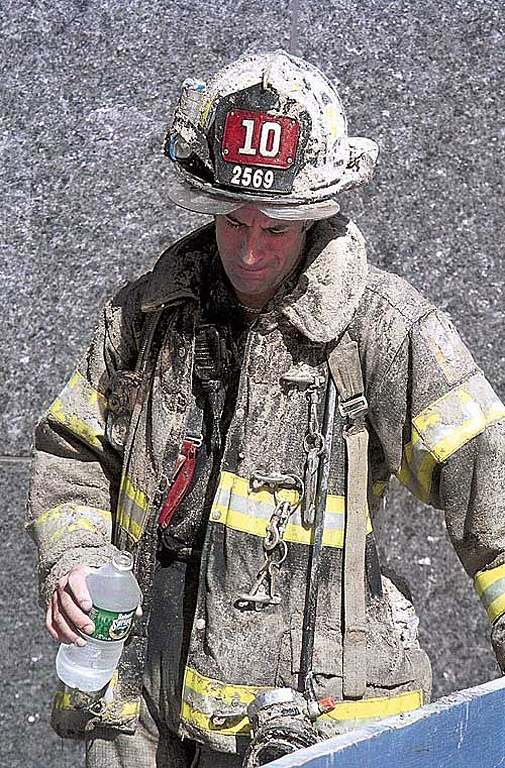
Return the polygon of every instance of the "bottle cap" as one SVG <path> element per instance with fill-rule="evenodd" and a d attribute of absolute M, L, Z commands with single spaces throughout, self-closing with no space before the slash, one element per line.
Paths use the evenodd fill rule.
<path fill-rule="evenodd" d="M 120 551 L 113 556 L 112 563 L 115 568 L 120 571 L 131 571 L 133 567 L 133 556 L 130 552 L 126 551 Z"/>

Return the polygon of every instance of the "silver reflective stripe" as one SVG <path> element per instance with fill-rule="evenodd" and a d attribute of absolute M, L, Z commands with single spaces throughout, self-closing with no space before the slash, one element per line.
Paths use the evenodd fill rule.
<path fill-rule="evenodd" d="M 267 490 L 251 491 L 248 480 L 230 472 L 223 472 L 211 512 L 211 522 L 223 525 L 230 529 L 247 533 L 263 538 L 275 507 L 274 495 Z M 328 494 L 327 499 L 323 545 L 342 549 L 343 545 L 345 519 L 345 497 Z M 309 545 L 312 541 L 313 532 L 312 527 L 303 527 L 300 510 L 295 510 L 287 525 L 284 537 L 285 541 Z M 294 491 L 280 490 L 278 498 L 296 504 L 299 495 Z M 371 531 L 371 523 L 367 511 L 367 532 Z"/>
<path fill-rule="evenodd" d="M 77 371 L 73 375 L 66 386 L 50 407 L 48 415 L 66 427 L 70 431 L 93 448 L 101 448 L 104 440 L 105 426 L 105 417 L 107 406 L 106 398 L 88 382 L 81 373 Z"/>
<path fill-rule="evenodd" d="M 488 586 L 480 595 L 482 601 L 486 609 L 487 610 L 496 599 L 502 597 L 505 593 L 505 577 L 502 577 Z"/>
<path fill-rule="evenodd" d="M 434 402 L 413 419 L 413 425 L 426 446 L 437 462 L 444 461 L 475 436 L 483 432 L 485 427 L 505 418 L 505 408 L 483 375 L 479 372 Z"/>

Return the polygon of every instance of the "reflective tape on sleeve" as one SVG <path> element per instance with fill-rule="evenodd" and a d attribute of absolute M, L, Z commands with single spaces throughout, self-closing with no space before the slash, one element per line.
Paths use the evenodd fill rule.
<path fill-rule="evenodd" d="M 411 437 L 411 441 L 404 447 L 401 466 L 396 475 L 400 482 L 408 488 L 416 497 L 425 502 L 429 500 L 431 491 L 433 471 L 437 463 L 425 444 L 418 432 L 412 427 Z"/>
<path fill-rule="evenodd" d="M 107 402 L 106 397 L 92 387 L 82 374 L 75 372 L 63 390 L 50 406 L 48 414 L 51 418 L 62 424 L 78 438 L 93 448 L 100 448 L 104 442 L 105 424 L 105 417 Z"/>
<path fill-rule="evenodd" d="M 122 720 L 129 721 L 134 720 L 138 718 L 140 713 L 140 697 L 124 699 L 119 706 L 115 708 L 114 719 L 119 716 Z M 54 707 L 56 711 L 77 712 L 82 712 L 81 707 L 77 707 L 73 702 L 73 691 L 65 686 L 63 690 L 56 692 L 54 699 Z M 109 718 L 109 704 L 102 699 L 100 701 L 104 706 L 104 710 L 101 717 L 104 722 L 107 722 Z M 112 692 L 112 701 L 114 696 L 117 679 L 117 669 L 109 685 L 109 692 Z"/>
<path fill-rule="evenodd" d="M 66 503 L 51 509 L 39 516 L 32 524 L 32 528 L 36 542 L 42 543 L 46 546 L 51 545 L 64 536 L 79 531 L 85 531 L 99 535 L 110 541 L 112 533 L 112 519 L 110 511 L 72 503 Z"/>
<path fill-rule="evenodd" d="M 249 481 L 230 472 L 222 472 L 211 513 L 211 523 L 225 525 L 227 528 L 264 538 L 275 507 L 274 495 L 266 490 L 254 491 L 250 488 Z M 327 498 L 323 543 L 324 546 L 339 548 L 343 548 L 345 521 L 345 497 L 329 494 Z M 302 526 L 300 510 L 296 509 L 293 513 L 286 527 L 284 541 L 308 545 L 312 543 L 313 529 Z M 278 498 L 296 504 L 298 497 L 297 492 L 280 489 Z M 368 515 L 367 526 L 367 534 L 373 529 Z"/>
<path fill-rule="evenodd" d="M 129 700 L 124 703 L 121 708 L 119 713 L 120 717 L 128 720 L 133 719 L 138 717 L 140 712 L 140 701 L 136 700 Z M 56 710 L 69 710 L 74 711 L 77 709 L 72 702 L 72 694 L 64 691 L 60 691 L 55 695 L 54 704 Z"/>
<path fill-rule="evenodd" d="M 505 564 L 491 569 L 477 573 L 474 580 L 476 590 L 483 603 L 491 622 L 493 622 L 503 614 L 505 613 Z"/>
<path fill-rule="evenodd" d="M 486 427 L 505 418 L 505 408 L 489 384 L 481 373 L 477 373 L 461 384 L 448 392 L 425 409 L 413 419 L 413 428 L 422 439 L 424 445 L 437 462 L 443 462 L 475 436 L 483 432 Z"/>

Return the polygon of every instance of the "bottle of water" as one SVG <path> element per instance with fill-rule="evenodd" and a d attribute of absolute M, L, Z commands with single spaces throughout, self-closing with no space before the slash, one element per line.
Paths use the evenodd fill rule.
<path fill-rule="evenodd" d="M 124 551 L 116 553 L 111 562 L 94 571 L 87 576 L 86 581 L 93 605 L 88 615 L 95 625 L 95 629 L 92 635 L 83 635 L 87 642 L 86 646 L 80 647 L 74 645 L 61 644 L 56 659 L 56 669 L 58 677 L 68 686 L 83 691 L 98 691 L 111 680 L 122 652 L 124 641 L 130 632 L 141 593 L 132 571 L 133 557 L 129 552 Z"/>

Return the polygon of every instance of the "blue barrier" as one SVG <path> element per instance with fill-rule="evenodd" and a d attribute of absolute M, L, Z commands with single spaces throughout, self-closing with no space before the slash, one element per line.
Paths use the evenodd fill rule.
<path fill-rule="evenodd" d="M 269 764 L 273 768 L 417 768 L 505 768 L 505 677 L 488 683 L 458 692 L 412 712 L 389 718 L 279 759 Z"/>

